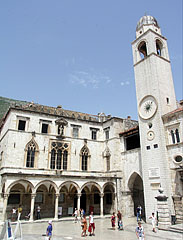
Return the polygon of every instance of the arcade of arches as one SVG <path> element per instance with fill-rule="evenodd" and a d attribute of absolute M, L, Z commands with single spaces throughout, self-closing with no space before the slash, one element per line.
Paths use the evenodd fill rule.
<path fill-rule="evenodd" d="M 22 214 L 22 219 L 24 219 L 27 214 L 30 213 L 30 220 L 36 219 L 36 209 L 38 205 L 41 207 L 41 218 L 53 218 L 58 219 L 59 209 L 62 208 L 62 216 L 68 216 L 73 214 L 74 208 L 78 209 L 83 208 L 87 215 L 90 211 L 94 211 L 94 214 L 100 215 L 111 214 L 116 208 L 116 201 L 115 184 L 111 182 L 108 182 L 101 186 L 95 182 L 87 182 L 81 186 L 73 181 L 68 181 L 64 182 L 58 187 L 53 181 L 47 180 L 39 182 L 35 186 L 30 182 L 26 180 L 19 180 L 11 183 L 8 187 L 3 189 L 4 199 L 4 210 L 3 214 L 4 218 L 11 218 L 11 211 L 13 207 L 17 208 L 21 204 L 23 209 Z"/>

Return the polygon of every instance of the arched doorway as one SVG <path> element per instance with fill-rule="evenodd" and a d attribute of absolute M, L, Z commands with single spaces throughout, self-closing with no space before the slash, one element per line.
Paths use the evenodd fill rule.
<path fill-rule="evenodd" d="M 78 186 L 73 182 L 67 181 L 69 182 L 65 182 L 61 185 L 59 193 L 59 198 L 58 207 L 61 208 L 62 216 L 65 216 L 72 215 L 74 211 L 74 208 L 77 208 L 77 200 Z"/>
<path fill-rule="evenodd" d="M 37 219 L 37 212 L 36 210 L 38 206 L 41 208 L 40 214 L 41 218 L 54 218 L 55 210 L 55 194 L 56 192 L 54 186 L 49 182 L 45 182 L 41 184 L 40 184 L 37 189 L 36 191 L 36 195 L 34 209 L 35 207 L 34 215 L 34 219 Z"/>
<path fill-rule="evenodd" d="M 6 212 L 7 214 L 7 218 L 9 218 L 10 220 L 11 216 L 12 208 L 14 208 L 18 209 L 18 208 L 21 204 L 22 208 L 22 212 L 20 220 L 21 219 L 25 219 L 25 216 L 29 214 L 30 213 L 31 201 L 31 196 L 32 190 L 30 186 L 25 180 L 25 182 L 21 181 L 23 182 L 18 182 L 16 183 L 10 188 L 8 200 Z"/>
<path fill-rule="evenodd" d="M 134 214 L 136 217 L 136 210 L 139 204 L 142 208 L 142 217 L 145 218 L 145 211 L 144 198 L 143 181 L 140 175 L 135 172 L 131 175 L 131 176 L 128 182 L 128 186 L 131 192 L 131 195 L 134 207 L 133 208 Z"/>
<path fill-rule="evenodd" d="M 115 193 L 114 186 L 112 184 L 108 183 L 104 188 L 104 214 L 113 214 L 111 213 L 115 211 Z"/>

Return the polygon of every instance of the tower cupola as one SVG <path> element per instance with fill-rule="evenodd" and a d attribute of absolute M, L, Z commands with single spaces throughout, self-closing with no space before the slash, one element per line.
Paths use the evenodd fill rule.
<path fill-rule="evenodd" d="M 137 24 L 136 31 L 136 38 L 138 38 L 138 37 L 149 29 L 151 29 L 156 32 L 160 34 L 161 34 L 161 31 L 159 25 L 157 21 L 153 16 L 149 16 L 145 15 L 146 16 L 141 17 Z"/>

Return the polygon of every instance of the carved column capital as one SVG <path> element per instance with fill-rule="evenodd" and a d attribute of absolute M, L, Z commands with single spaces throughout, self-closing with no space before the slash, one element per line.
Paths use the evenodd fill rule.
<path fill-rule="evenodd" d="M 58 193 L 56 193 L 55 196 L 57 198 L 59 198 L 60 194 Z"/>
<path fill-rule="evenodd" d="M 81 193 L 77 193 L 77 197 L 80 198 L 82 194 Z"/>
<path fill-rule="evenodd" d="M 7 194 L 6 192 L 3 197 L 4 197 L 4 200 L 7 200 L 9 196 L 8 192 Z"/>
<path fill-rule="evenodd" d="M 34 199 L 36 197 L 36 193 L 32 193 L 34 194 L 31 194 L 31 199 Z"/>
<path fill-rule="evenodd" d="M 104 197 L 104 193 L 100 193 L 100 197 L 103 198 Z"/>

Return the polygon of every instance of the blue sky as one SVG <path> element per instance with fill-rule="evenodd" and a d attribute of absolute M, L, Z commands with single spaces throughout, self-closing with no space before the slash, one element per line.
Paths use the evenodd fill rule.
<path fill-rule="evenodd" d="M 63 108 L 97 115 L 99 112 L 125 118 L 130 115 L 133 119 L 137 119 L 137 109 L 131 43 L 135 38 L 135 31 L 137 23 L 144 14 L 151 15 L 156 18 L 161 28 L 162 33 L 168 40 L 169 53 L 171 62 L 177 100 L 183 99 L 182 86 L 182 0 L 156 0 L 152 1 L 148 0 L 76 0 L 33 0 L 29 1 L 21 0 L 7 0 L 0 3 L 0 96 L 21 100 L 29 101 L 50 106 L 62 105 Z"/>

